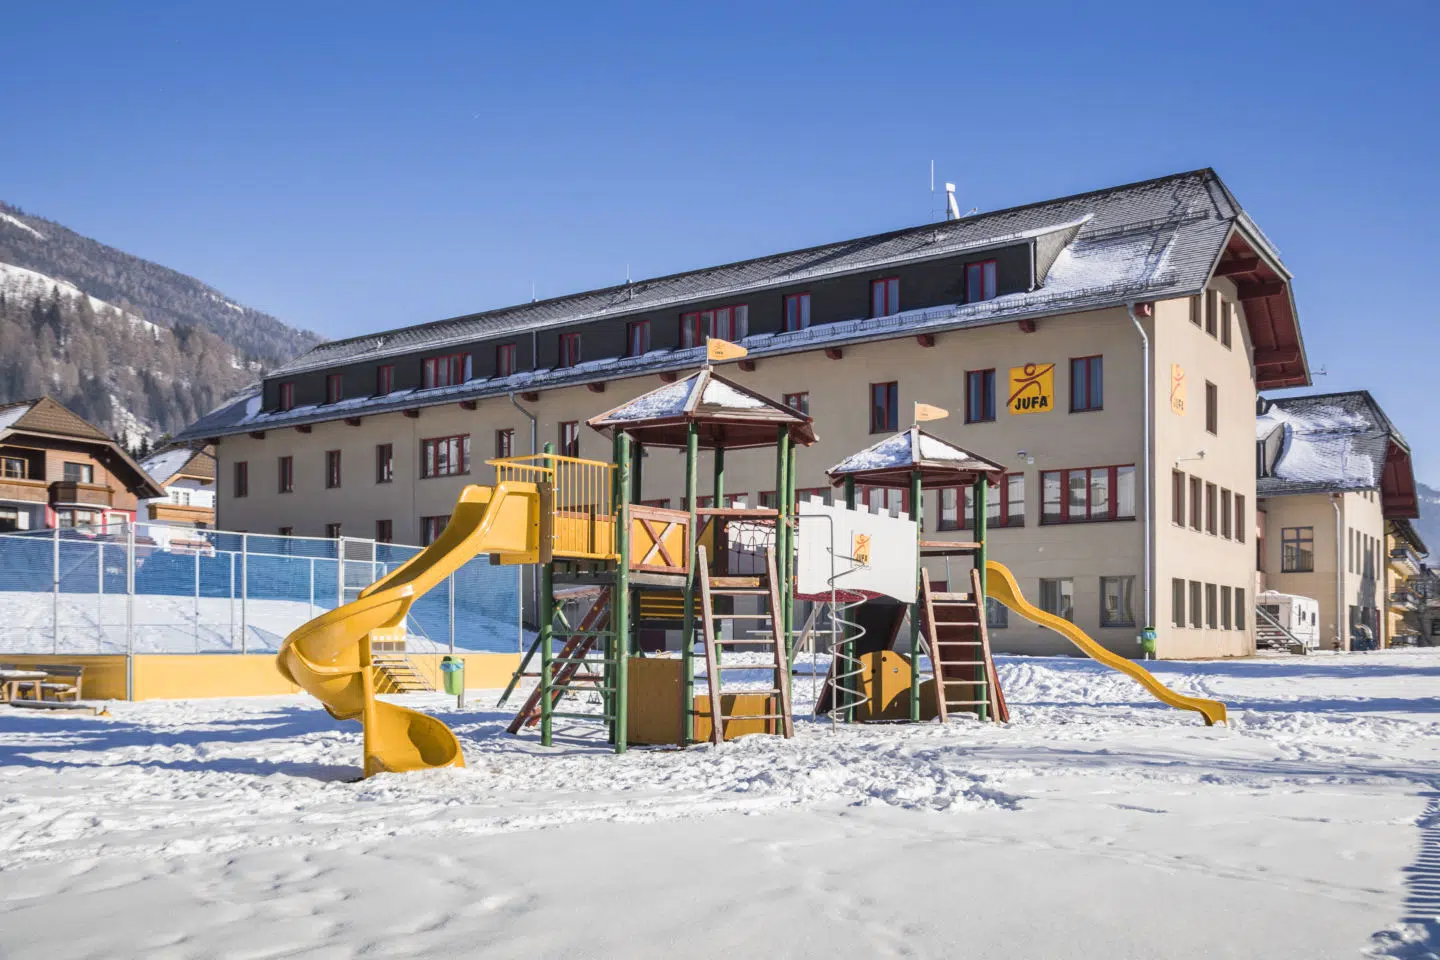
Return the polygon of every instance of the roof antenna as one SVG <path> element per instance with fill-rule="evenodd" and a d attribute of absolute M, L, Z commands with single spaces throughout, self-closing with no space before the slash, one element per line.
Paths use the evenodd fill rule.
<path fill-rule="evenodd" d="M 531 302 L 533 303 L 536 302 L 536 283 L 532 280 Z"/>
<path fill-rule="evenodd" d="M 947 210 L 947 220 L 957 220 L 961 218 L 955 194 L 956 186 L 954 183 L 945 183 Z"/>

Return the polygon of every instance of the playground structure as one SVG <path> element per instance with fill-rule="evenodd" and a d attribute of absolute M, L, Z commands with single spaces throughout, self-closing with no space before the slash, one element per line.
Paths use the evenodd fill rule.
<path fill-rule="evenodd" d="M 1198 711 L 1208 724 L 1225 720 L 1223 703 L 1174 694 L 1136 664 L 1101 647 L 1073 624 L 1029 605 L 1004 566 L 986 557 L 986 490 L 1004 472 L 1000 466 L 913 426 L 833 466 L 827 475 L 844 490 L 844 505 L 796 501 L 796 449 L 815 442 L 811 417 L 715 374 L 709 363 L 695 374 L 646 393 L 587 422 L 612 438 L 612 463 L 557 455 L 549 444 L 538 454 L 494 460 L 495 486 L 467 486 L 439 540 L 364 591 L 356 601 L 317 617 L 288 636 L 278 656 L 280 671 L 321 701 L 336 719 L 359 719 L 364 726 L 365 774 L 464 765 L 459 741 L 440 720 L 376 698 L 374 651 L 403 643 L 405 614 L 413 602 L 472 556 L 486 552 L 499 564 L 538 564 L 538 633 L 501 699 L 502 705 L 525 678 L 537 681 L 509 728 L 512 734 L 538 726 L 541 744 L 553 743 L 555 719 L 598 722 L 617 754 L 632 745 L 720 743 L 747 734 L 794 735 L 790 680 L 800 632 L 793 621 L 798 599 L 826 606 L 833 664 L 816 712 L 839 722 L 947 720 L 959 712 L 1001 723 L 1009 718 L 984 623 L 986 595 L 1070 639 L 1086 654 L 1133 677 L 1166 705 Z M 725 506 L 725 451 L 773 447 L 778 495 L 772 507 Z M 967 542 L 923 541 L 922 490 L 965 485 L 973 492 L 973 537 Z M 685 450 L 685 510 L 670 510 L 641 504 L 644 448 Z M 857 491 L 871 486 L 910 491 L 908 518 L 857 509 Z M 964 592 L 932 582 L 923 561 L 969 559 Z M 641 628 L 679 631 L 679 651 L 642 651 L 634 640 Z M 713 456 L 709 507 L 700 507 L 700 451 Z M 577 693 L 599 703 L 598 713 L 559 709 Z M 759 671 L 766 685 L 727 683 L 727 675 Z M 711 359 L 729 359 L 734 346 L 711 340 Z M 908 621 L 908 651 L 894 650 Z"/>

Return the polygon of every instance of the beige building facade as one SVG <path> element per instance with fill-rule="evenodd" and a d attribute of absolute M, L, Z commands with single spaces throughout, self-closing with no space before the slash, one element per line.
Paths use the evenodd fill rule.
<path fill-rule="evenodd" d="M 1255 410 L 1257 387 L 1308 382 L 1285 272 L 1237 207 L 1203 216 L 1193 210 L 1215 196 L 1213 172 L 1133 186 L 1148 199 L 1157 186 L 1187 195 L 1192 212 L 1157 225 L 1143 205 L 1107 220 L 1114 191 L 1059 201 L 1053 211 L 1025 208 L 1025 217 L 1056 226 L 1040 229 L 1006 293 L 1005 251 L 1015 238 L 1013 217 L 987 227 L 992 247 L 925 264 L 927 275 L 866 267 L 873 316 L 822 326 L 820 282 L 811 278 L 818 314 L 801 330 L 760 331 L 764 291 L 748 291 L 750 330 L 725 330 L 751 350 L 745 361 L 724 366 L 725 377 L 810 413 L 819 442 L 798 454 L 800 498 L 827 493 L 826 468 L 911 423 L 914 402 L 944 407 L 951 417 L 926 429 L 1008 468 L 990 503 L 990 555 L 1011 567 L 1027 597 L 1075 622 L 1110 649 L 1137 656 L 1139 629 L 1154 623 L 1161 657 L 1237 656 L 1252 652 L 1256 544 Z M 387 363 L 341 343 L 324 360 L 279 371 L 266 392 L 187 429 L 186 438 L 217 442 L 218 522 L 224 529 L 426 542 L 443 523 L 463 485 L 493 479 L 485 460 L 549 443 L 584 457 L 609 459 L 611 443 L 583 421 L 695 368 L 699 350 L 626 351 L 611 363 L 592 361 L 542 368 L 546 350 L 534 332 L 528 350 L 537 373 L 506 378 L 477 369 L 497 338 L 477 337 L 461 364 L 475 378 L 474 390 L 418 391 L 405 403 L 340 400 L 306 404 L 306 378 L 329 377 L 344 365 Z M 766 505 L 776 489 L 773 456 L 739 452 L 726 459 L 726 497 Z M 683 456 L 655 450 L 642 459 L 640 499 L 682 508 Z M 1066 653 L 1064 641 L 998 609 L 991 614 L 992 640 L 1002 652 Z M 922 524 L 926 539 L 967 539 L 963 491 L 926 493 Z M 908 509 L 906 492 L 861 491 L 872 506 Z M 685 326 L 691 313 L 679 304 L 654 314 Z M 942 582 L 961 575 L 936 562 L 930 576 Z M 1187 230 L 1194 227 L 1197 253 L 1181 253 Z M 780 290 L 787 324 L 797 295 Z M 895 294 L 883 274 L 900 274 Z M 1178 281 L 1179 262 L 1195 279 Z"/>

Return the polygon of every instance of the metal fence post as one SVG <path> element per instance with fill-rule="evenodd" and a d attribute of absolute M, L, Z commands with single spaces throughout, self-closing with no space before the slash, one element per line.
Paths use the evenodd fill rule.
<path fill-rule="evenodd" d="M 335 551 L 337 562 L 337 587 L 336 608 L 345 605 L 345 573 L 344 544 L 342 538 L 336 538 L 335 543 Z"/>
<path fill-rule="evenodd" d="M 105 541 L 101 540 L 97 544 L 98 555 L 97 560 L 97 653 L 103 653 L 105 637 L 104 624 L 104 575 L 105 571 L 104 560 Z"/>
<path fill-rule="evenodd" d="M 201 573 L 200 552 L 198 547 L 195 551 L 194 576 L 194 629 L 195 649 L 196 653 L 200 653 L 200 583 Z"/>
<path fill-rule="evenodd" d="M 126 552 L 127 558 L 126 569 L 126 701 L 134 701 L 134 625 L 135 573 L 135 549 L 136 539 L 133 523 L 127 525 Z"/>
<path fill-rule="evenodd" d="M 310 557 L 308 565 L 309 569 L 308 574 L 308 619 L 314 619 L 315 614 L 314 605 L 314 588 L 315 566 L 315 557 Z"/>
<path fill-rule="evenodd" d="M 523 653 L 524 649 L 523 616 L 523 583 L 525 566 L 518 564 L 515 568 L 517 579 L 516 583 L 517 613 L 517 653 Z"/>
<path fill-rule="evenodd" d="M 58 653 L 59 643 L 60 578 L 60 529 L 57 525 L 53 532 L 52 593 L 52 653 Z"/>
<path fill-rule="evenodd" d="M 449 651 L 452 655 L 455 651 L 455 580 L 453 572 L 447 579 L 449 628 Z"/>
<path fill-rule="evenodd" d="M 248 612 L 247 608 L 248 590 L 248 533 L 241 533 L 241 542 L 240 574 L 241 578 L 241 622 L 240 653 L 245 654 L 248 650 Z"/>

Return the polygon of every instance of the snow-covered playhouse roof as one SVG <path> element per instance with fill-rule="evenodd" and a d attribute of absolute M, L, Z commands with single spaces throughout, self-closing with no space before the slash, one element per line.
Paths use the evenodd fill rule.
<path fill-rule="evenodd" d="M 646 446 L 684 448 L 687 443 L 688 424 L 697 423 L 701 448 L 737 449 L 775 445 L 781 427 L 788 428 L 792 442 L 808 446 L 816 441 L 810 416 L 719 376 L 708 366 L 690 376 L 643 394 L 587 421 L 592 428 L 606 433 L 621 429 Z"/>
<path fill-rule="evenodd" d="M 1005 470 L 1001 465 L 925 432 L 917 425 L 878 442 L 831 467 L 826 473 L 836 485 L 848 477 L 863 485 L 908 487 L 913 469 L 919 468 L 923 489 L 970 484 L 983 475 L 996 483 Z"/>
<path fill-rule="evenodd" d="M 1413 518 L 1419 516 L 1409 446 L 1367 390 L 1350 392 L 1259 400 L 1256 423 L 1258 477 L 1257 496 L 1266 497 L 1314 493 L 1380 490 L 1385 515 L 1390 518 Z"/>

